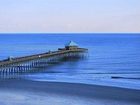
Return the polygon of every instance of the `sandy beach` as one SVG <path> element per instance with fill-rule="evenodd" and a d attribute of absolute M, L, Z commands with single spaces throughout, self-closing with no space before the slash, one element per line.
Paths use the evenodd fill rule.
<path fill-rule="evenodd" d="M 14 80 L 1 80 L 0 83 L 0 105 L 139 105 L 140 103 L 140 90 L 126 89 L 122 88 L 110 87 L 102 86 L 92 85 L 73 83 L 48 82 L 44 82 L 25 80 L 16 80 L 12 79 Z"/>

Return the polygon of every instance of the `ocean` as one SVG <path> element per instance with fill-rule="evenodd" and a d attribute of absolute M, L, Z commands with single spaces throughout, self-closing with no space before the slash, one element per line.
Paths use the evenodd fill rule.
<path fill-rule="evenodd" d="M 38 34 L 27 34 L 21 33 L 23 34 L 0 34 L 0 60 L 5 59 L 10 56 L 15 57 L 28 55 L 41 53 L 46 52 L 50 50 L 53 51 L 65 46 L 65 44 L 72 40 L 72 41 L 76 42 L 79 46 L 79 47 L 88 48 L 88 55 L 86 59 L 81 60 L 64 62 L 61 64 L 53 66 L 50 68 L 46 68 L 45 71 L 41 72 L 32 73 L 26 74 L 22 77 L 24 78 L 37 81 L 44 81 L 67 82 L 81 83 L 90 84 L 95 84 L 100 85 L 115 86 L 119 87 L 128 88 L 140 89 L 140 34 L 106 34 L 108 33 L 102 34 L 95 34 L 97 33 L 91 34 L 81 33 L 75 34 Z M 116 78 L 111 78 L 113 77 L 118 77 Z"/>

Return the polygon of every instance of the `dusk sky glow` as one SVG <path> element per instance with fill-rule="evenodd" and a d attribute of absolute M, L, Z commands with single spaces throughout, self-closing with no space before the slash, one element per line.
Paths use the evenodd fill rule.
<path fill-rule="evenodd" d="M 60 33 L 67 32 L 65 33 L 71 32 L 73 33 L 78 32 L 82 33 L 82 32 L 86 33 L 87 32 L 91 33 L 94 32 L 119 32 L 117 33 L 126 32 L 132 32 L 139 33 L 140 31 L 140 0 L 0 0 L 0 32 L 2 33 L 15 32 L 13 33 L 20 32 L 37 32 Z"/>

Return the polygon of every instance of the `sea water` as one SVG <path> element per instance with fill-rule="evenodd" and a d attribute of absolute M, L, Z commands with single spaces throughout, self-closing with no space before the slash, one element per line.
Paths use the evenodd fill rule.
<path fill-rule="evenodd" d="M 92 84 L 123 87 L 128 88 L 140 89 L 140 34 L 85 34 L 48 34 L 27 34 L 21 33 L 23 34 L 0 34 L 0 59 L 6 59 L 8 56 L 17 57 L 28 55 L 41 53 L 46 52 L 50 50 L 53 51 L 58 49 L 56 48 L 61 48 L 65 46 L 65 44 L 72 40 L 72 41 L 76 42 L 79 46 L 79 47 L 88 48 L 88 56 L 86 59 L 74 61 L 69 61 L 47 68 L 45 68 L 45 72 L 43 71 L 44 72 L 31 73 L 27 75 L 24 75 L 25 78 L 33 80 L 42 81 L 50 81 L 79 83 Z M 116 77 L 123 77 L 121 78 L 111 78 L 115 76 Z"/>

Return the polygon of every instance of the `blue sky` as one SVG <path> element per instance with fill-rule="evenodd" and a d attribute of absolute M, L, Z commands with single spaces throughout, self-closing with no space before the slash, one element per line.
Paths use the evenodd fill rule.
<path fill-rule="evenodd" d="M 140 0 L 0 0 L 0 31 L 1 33 L 6 32 L 39 32 L 57 33 L 58 32 L 62 33 L 65 32 L 73 32 L 71 33 L 78 32 L 120 32 L 140 32 Z"/>

